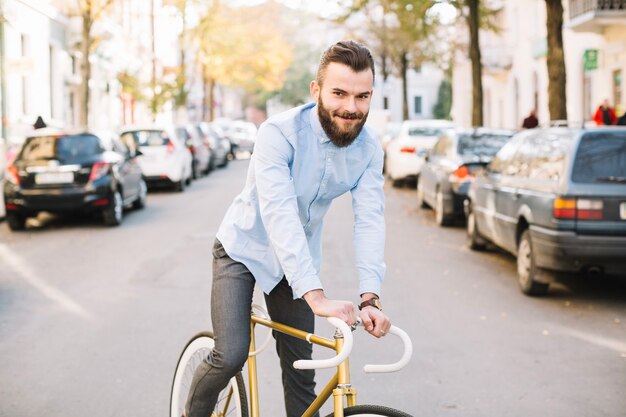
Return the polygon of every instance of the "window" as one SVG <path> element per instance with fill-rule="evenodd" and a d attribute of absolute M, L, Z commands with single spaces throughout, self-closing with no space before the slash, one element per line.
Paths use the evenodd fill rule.
<path fill-rule="evenodd" d="M 422 114 L 422 97 L 420 96 L 415 96 L 414 99 L 414 113 L 420 115 Z"/>
<path fill-rule="evenodd" d="M 383 99 L 383 108 L 385 109 L 389 109 L 389 98 L 385 96 Z"/>
<path fill-rule="evenodd" d="M 491 162 L 488 166 L 489 172 L 499 174 L 515 175 L 517 171 L 517 166 L 513 164 L 513 159 L 520 144 L 529 134 L 530 130 L 517 135 L 510 141 L 505 144 L 497 153 Z"/>
<path fill-rule="evenodd" d="M 607 182 L 618 182 L 623 181 L 626 176 L 626 134 L 622 132 L 591 132 L 584 135 L 580 142 L 574 163 L 572 174 L 572 181 L 582 183 Z"/>
<path fill-rule="evenodd" d="M 71 162 L 101 153 L 103 149 L 98 138 L 89 134 L 82 134 L 78 135 L 71 135 L 58 137 L 48 136 L 35 137 L 28 139 L 24 146 L 20 155 L 21 159 L 26 161 L 47 160 L 56 159 L 63 163 Z"/>
<path fill-rule="evenodd" d="M 554 181 L 558 181 L 562 175 L 564 168 L 565 156 L 571 142 L 571 135 L 567 134 L 561 135 L 550 131 L 549 133 L 539 134 L 528 137 L 518 151 L 519 163 L 519 176 L 527 177 L 534 180 Z"/>

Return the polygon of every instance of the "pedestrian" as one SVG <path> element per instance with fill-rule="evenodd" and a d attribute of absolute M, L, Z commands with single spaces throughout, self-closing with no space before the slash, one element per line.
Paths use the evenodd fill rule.
<path fill-rule="evenodd" d="M 616 124 L 622 126 L 626 126 L 626 110 L 617 120 Z"/>
<path fill-rule="evenodd" d="M 262 124 L 259 130 L 243 190 L 233 201 L 218 230 L 213 249 L 213 276 L 211 302 L 211 314 L 216 346 L 195 372 L 186 405 L 186 417 L 209 416 L 214 409 L 217 395 L 243 366 L 247 358 L 250 339 L 250 313 L 254 284 L 262 288 L 271 319 L 314 333 L 314 316 L 340 318 L 350 325 L 355 323 L 357 313 L 352 302 L 327 298 L 320 274 L 322 229 L 323 220 L 333 200 L 346 192 L 351 191 L 354 214 L 354 239 L 360 296 L 359 315 L 367 331 L 376 337 L 384 336 L 392 324 L 383 312 L 379 299 L 385 267 L 383 256 L 385 239 L 382 148 L 370 129 L 364 126 L 369 111 L 374 83 L 374 61 L 368 48 L 353 41 L 342 41 L 331 46 L 322 54 L 315 80 L 310 83 L 310 93 L 315 101 L 272 117 Z M 309 343 L 274 331 L 276 346 L 280 359 L 286 411 L 289 417 L 301 416 L 315 397 L 314 371 L 295 370 L 292 364 L 296 359 L 311 359 L 312 347 Z M 326 277 L 324 284 L 332 284 L 332 277 Z"/>
<path fill-rule="evenodd" d="M 539 125 L 538 119 L 536 116 L 536 111 L 534 108 L 530 113 L 528 117 L 526 117 L 523 121 L 522 128 L 530 129 L 531 128 L 535 128 Z"/>
<path fill-rule="evenodd" d="M 617 120 L 615 112 L 613 108 L 609 106 L 609 102 L 605 99 L 601 105 L 599 106 L 594 115 L 593 119 L 597 125 L 614 125 Z"/>
<path fill-rule="evenodd" d="M 42 117 L 43 116 L 38 116 L 33 126 L 34 129 L 39 129 L 47 127 L 47 125 L 44 121 Z"/>

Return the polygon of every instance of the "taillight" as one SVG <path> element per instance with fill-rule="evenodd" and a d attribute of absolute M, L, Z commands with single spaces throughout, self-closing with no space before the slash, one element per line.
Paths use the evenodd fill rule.
<path fill-rule="evenodd" d="M 450 182 L 457 182 L 470 180 L 474 178 L 474 176 L 470 171 L 468 167 L 464 165 L 462 165 L 453 172 L 450 174 L 449 179 Z"/>
<path fill-rule="evenodd" d="M 400 150 L 401 153 L 414 153 L 416 152 L 416 148 L 414 147 L 402 147 Z"/>
<path fill-rule="evenodd" d="M 19 186 L 20 182 L 19 173 L 18 168 L 14 165 L 9 165 L 7 168 L 7 180 L 12 183 Z"/>
<path fill-rule="evenodd" d="M 191 145 L 190 144 L 189 149 L 192 155 L 195 155 L 196 154 L 196 150 L 195 146 Z"/>
<path fill-rule="evenodd" d="M 565 198 L 556 198 L 553 203 L 553 216 L 557 219 L 599 220 L 603 220 L 603 201 L 600 200 Z"/>
<path fill-rule="evenodd" d="M 166 147 L 167 147 L 167 151 L 169 154 L 173 154 L 175 150 L 175 148 L 174 144 L 170 141 L 168 141 Z"/>
<path fill-rule="evenodd" d="M 102 161 L 96 161 L 92 167 L 91 173 L 89 178 L 89 182 L 97 180 L 108 174 L 110 169 L 110 164 Z"/>

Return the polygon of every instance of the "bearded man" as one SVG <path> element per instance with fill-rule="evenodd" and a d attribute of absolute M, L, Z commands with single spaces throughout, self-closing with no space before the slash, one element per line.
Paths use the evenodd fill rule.
<path fill-rule="evenodd" d="M 260 127 L 243 191 L 235 198 L 219 228 L 213 248 L 213 276 L 211 302 L 211 314 L 216 346 L 194 375 L 185 411 L 188 417 L 207 416 L 213 411 L 219 393 L 243 366 L 247 358 L 250 339 L 250 314 L 254 285 L 263 290 L 269 314 L 273 320 L 314 334 L 314 316 L 340 318 L 351 326 L 359 315 L 367 331 L 376 337 L 384 337 L 392 324 L 382 311 L 380 297 L 385 267 L 383 257 L 385 240 L 383 178 L 383 152 L 379 142 L 365 125 L 371 102 L 375 72 L 372 55 L 367 48 L 352 41 L 343 41 L 330 46 L 322 55 L 315 80 L 310 83 L 310 92 L 316 102 L 289 110 L 269 119 Z M 351 191 L 354 214 L 354 241 L 359 282 L 359 313 L 352 302 L 327 298 L 320 274 L 322 225 L 332 200 Z M 274 331 L 281 366 L 286 410 L 288 417 L 301 416 L 315 398 L 314 371 L 294 370 L 293 361 L 311 358 L 312 346 L 307 342 Z M 324 282 L 332 286 L 332 276 Z"/>

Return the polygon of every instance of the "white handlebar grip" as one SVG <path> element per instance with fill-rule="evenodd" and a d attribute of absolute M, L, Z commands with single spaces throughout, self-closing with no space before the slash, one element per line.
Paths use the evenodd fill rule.
<path fill-rule="evenodd" d="M 316 360 L 299 360 L 294 362 L 293 366 L 297 369 L 319 369 L 332 368 L 337 366 L 347 359 L 350 353 L 353 345 L 353 336 L 350 328 L 344 321 L 334 317 L 328 317 L 327 319 L 334 327 L 339 329 L 343 335 L 344 339 L 343 347 L 337 356 L 328 359 Z"/>
<path fill-rule="evenodd" d="M 404 346 L 404 351 L 403 355 L 399 361 L 395 363 L 384 365 L 365 365 L 363 369 L 367 373 L 382 373 L 395 372 L 401 369 L 410 361 L 412 354 L 412 343 L 410 338 L 406 332 L 399 328 L 392 325 L 390 329 L 389 333 L 399 337 L 402 341 Z"/>

